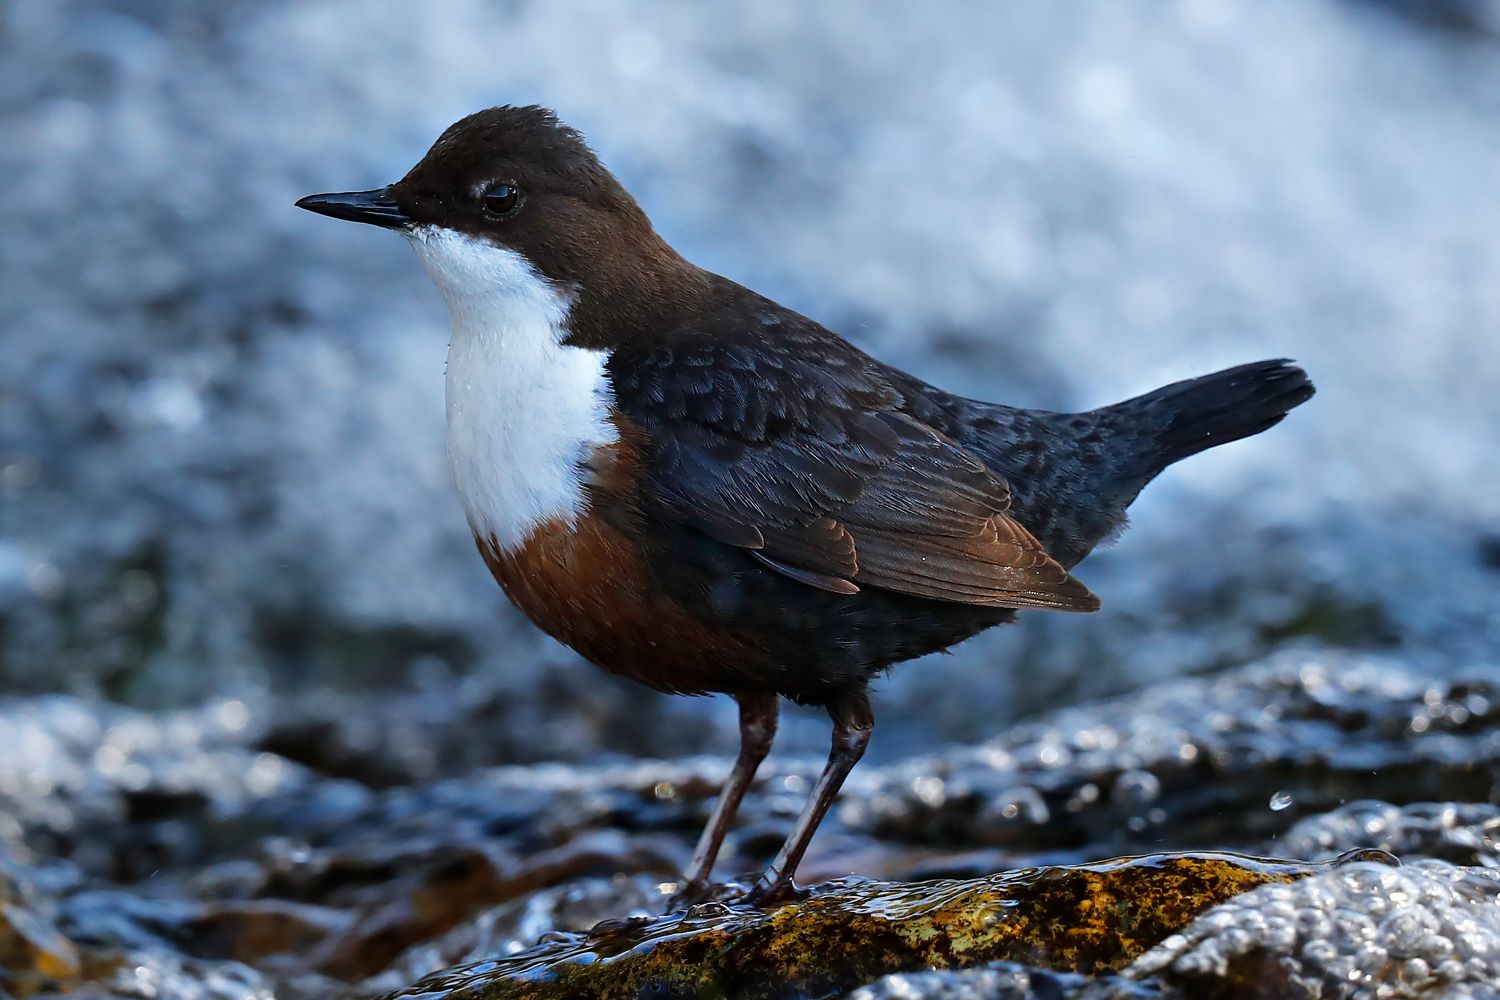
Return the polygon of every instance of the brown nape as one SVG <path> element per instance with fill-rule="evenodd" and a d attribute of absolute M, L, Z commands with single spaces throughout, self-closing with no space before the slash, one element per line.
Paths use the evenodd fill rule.
<path fill-rule="evenodd" d="M 562 278 L 575 297 L 568 318 L 569 333 L 566 344 L 608 351 L 628 342 L 645 340 L 678 327 L 684 318 L 692 316 L 711 296 L 715 277 L 685 260 L 655 232 L 643 213 L 638 224 L 621 225 L 616 217 L 596 217 L 577 219 L 578 229 L 589 236 L 573 245 L 582 259 L 566 262 L 554 259 L 537 263 L 546 274 L 550 267 L 558 276 L 576 272 L 589 275 L 587 281 L 570 282 Z"/>
<path fill-rule="evenodd" d="M 620 443 L 596 450 L 591 464 L 590 511 L 571 525 L 555 520 L 539 526 L 516 551 L 502 551 L 493 538 L 475 538 L 482 556 L 509 599 L 540 628 L 596 664 L 632 680 L 669 693 L 699 694 L 733 690 L 741 680 L 746 690 L 757 690 L 756 667 L 766 655 L 756 637 L 709 623 L 691 614 L 661 588 L 637 543 L 620 525 L 635 504 L 640 459 L 632 428 L 619 419 Z"/>

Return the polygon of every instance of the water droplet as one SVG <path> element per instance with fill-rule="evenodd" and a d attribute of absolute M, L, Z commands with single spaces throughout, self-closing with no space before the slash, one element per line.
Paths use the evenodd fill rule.
<path fill-rule="evenodd" d="M 1273 811 L 1280 812 L 1290 807 L 1294 802 L 1293 796 L 1289 793 L 1283 790 L 1279 790 L 1271 796 L 1269 803 L 1269 808 Z"/>
<path fill-rule="evenodd" d="M 1043 825 L 1049 820 L 1049 810 L 1040 792 L 1030 786 L 1021 786 L 1002 793 L 985 807 L 982 814 L 986 821 L 1006 825 Z"/>

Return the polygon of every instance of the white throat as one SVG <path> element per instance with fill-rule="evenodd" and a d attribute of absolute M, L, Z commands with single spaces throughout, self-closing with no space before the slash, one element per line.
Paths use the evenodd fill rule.
<path fill-rule="evenodd" d="M 514 551 L 543 523 L 556 519 L 572 525 L 586 510 L 584 463 L 594 448 L 617 441 L 617 431 L 610 419 L 612 397 L 605 370 L 608 353 L 562 345 L 570 298 L 534 270 L 519 253 L 436 226 L 413 229 L 408 239 L 449 305 L 453 328 L 446 373 L 448 447 L 457 485 L 471 529 L 482 538 L 493 537 L 502 550 Z"/>

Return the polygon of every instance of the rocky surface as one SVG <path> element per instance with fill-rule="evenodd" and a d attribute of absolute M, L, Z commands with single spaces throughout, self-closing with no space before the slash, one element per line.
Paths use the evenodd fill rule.
<path fill-rule="evenodd" d="M 1095 974 L 1120 970 L 1138 956 L 1143 945 L 1183 930 L 1199 913 L 1257 888 L 1316 876 L 1322 866 L 1217 853 L 1143 856 L 1091 865 L 1026 869 L 975 879 L 893 883 L 847 880 L 825 883 L 806 899 L 769 910 L 715 902 L 665 916 L 605 921 L 585 934 L 564 935 L 519 955 L 441 972 L 391 996 L 432 1000 L 621 1000 L 647 995 L 676 997 L 717 996 L 764 1000 L 788 996 L 831 996 L 894 969 L 960 968 L 988 961 L 1022 960 L 1040 967 Z M 1331 867 L 1358 861 L 1395 864 L 1394 858 L 1371 851 L 1356 853 Z"/>
<path fill-rule="evenodd" d="M 1454 996 L 1469 992 L 1492 996 L 1500 983 L 1500 924 L 1495 919 L 1500 900 L 1500 873 L 1487 869 L 1463 868 L 1423 859 L 1395 871 L 1362 865 L 1324 875 L 1303 885 L 1265 886 L 1225 903 L 1133 963 L 1128 971 L 1133 978 L 1161 977 L 1192 995 L 1237 993 L 1288 996 Z"/>
<path fill-rule="evenodd" d="M 1208 680 L 1184 680 L 1120 700 L 1054 712 L 985 743 L 858 771 L 806 861 L 807 879 L 959 880 L 958 889 L 889 888 L 890 900 L 1026 883 L 1017 868 L 1094 863 L 1114 856 L 1221 847 L 1324 864 L 1351 850 L 1389 850 L 1403 864 L 1346 863 L 1292 883 L 1217 895 L 1119 946 L 1090 941 L 1081 929 L 1098 916 L 1099 886 L 1072 894 L 1078 910 L 1056 925 L 1084 950 L 975 951 L 946 970 L 923 971 L 930 954 L 878 966 L 833 961 L 862 886 L 828 891 L 822 913 L 805 908 L 758 918 L 710 908 L 695 920 L 810 921 L 835 978 L 781 995 L 885 997 L 1252 995 L 1247 984 L 1275 983 L 1280 996 L 1482 996 L 1500 938 L 1500 889 L 1493 874 L 1500 816 L 1490 799 L 1499 759 L 1500 670 L 1477 669 L 1435 685 L 1388 659 L 1285 656 Z M 713 758 L 591 766 L 539 765 L 481 770 L 438 782 L 382 787 L 340 776 L 349 757 L 332 736 L 328 761 L 294 762 L 263 747 L 272 730 L 239 702 L 158 715 L 56 696 L 0 705 L 0 908 L 0 985 L 17 997 L 67 992 L 118 997 L 365 997 L 400 991 L 449 967 L 504 960 L 461 981 L 475 996 L 504 996 L 499 969 L 579 951 L 591 927 L 622 942 L 649 931 L 619 921 L 658 913 L 728 764 Z M 818 761 L 775 755 L 747 802 L 720 869 L 753 872 L 784 836 Z M 1143 883 L 1123 883 L 1117 913 L 1160 911 L 1170 896 Z M 1003 918 L 986 933 L 1015 931 Z"/>

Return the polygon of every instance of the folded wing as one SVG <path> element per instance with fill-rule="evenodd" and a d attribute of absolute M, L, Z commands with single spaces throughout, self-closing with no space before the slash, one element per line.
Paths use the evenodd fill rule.
<path fill-rule="evenodd" d="M 651 515 L 687 525 L 808 586 L 850 595 L 868 586 L 929 599 L 995 607 L 1087 611 L 1098 609 L 1098 599 L 1044 551 L 1039 542 L 1009 515 L 1008 485 L 975 456 L 903 411 L 904 401 L 871 360 L 812 322 L 792 314 L 763 321 L 752 342 L 733 327 L 741 317 L 723 317 L 721 328 L 681 331 L 652 345 L 618 349 L 609 362 L 618 407 L 653 443 L 642 483 L 643 501 Z"/>

